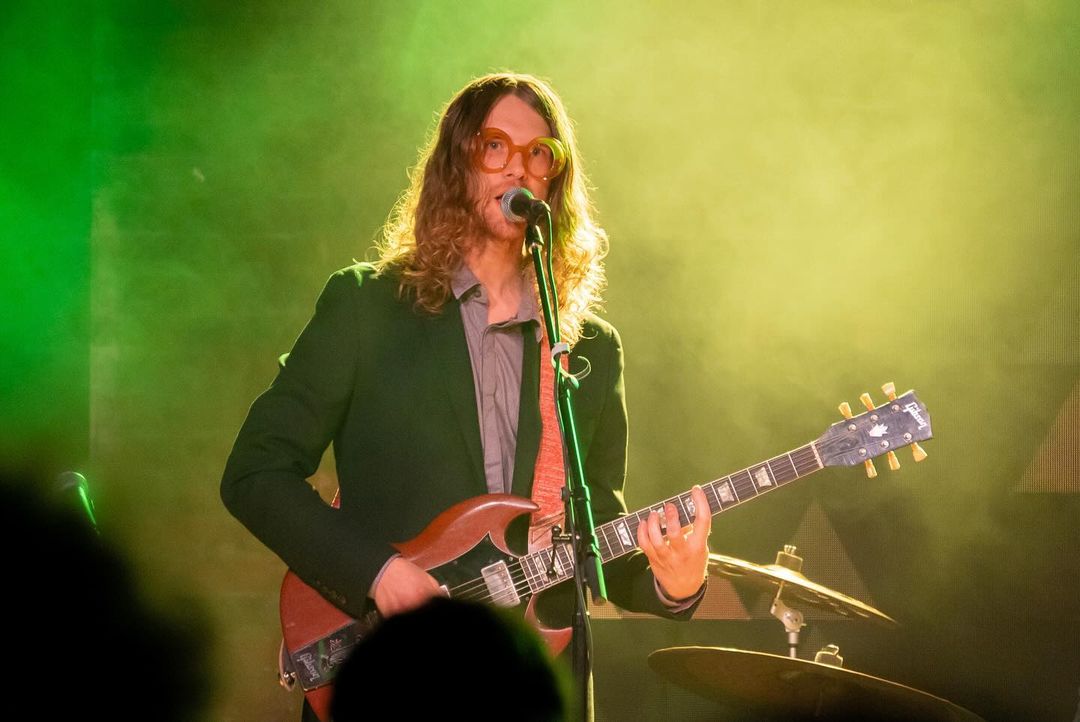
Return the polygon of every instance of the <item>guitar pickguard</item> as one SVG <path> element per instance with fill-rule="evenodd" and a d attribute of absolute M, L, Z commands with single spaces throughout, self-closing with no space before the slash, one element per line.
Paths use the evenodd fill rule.
<path fill-rule="evenodd" d="M 484 602 L 503 607 L 513 607 L 527 602 L 531 594 L 527 583 L 524 579 L 517 558 L 498 549 L 488 534 L 474 546 L 456 559 L 428 571 L 443 587 L 451 597 L 462 600 Z"/>

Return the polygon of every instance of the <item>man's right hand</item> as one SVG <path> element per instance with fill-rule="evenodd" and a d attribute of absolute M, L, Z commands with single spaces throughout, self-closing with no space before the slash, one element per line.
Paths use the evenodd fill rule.
<path fill-rule="evenodd" d="M 374 590 L 374 599 L 377 609 L 383 617 L 389 617 L 419 607 L 432 598 L 445 594 L 435 578 L 413 563 L 398 556 L 390 562 L 385 569 Z"/>

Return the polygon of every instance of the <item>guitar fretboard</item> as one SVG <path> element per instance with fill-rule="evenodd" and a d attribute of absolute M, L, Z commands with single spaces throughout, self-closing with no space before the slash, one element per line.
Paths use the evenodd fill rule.
<path fill-rule="evenodd" d="M 701 485 L 709 505 L 710 515 L 716 515 L 783 485 L 824 468 L 813 442 L 799 448 L 707 483 Z M 693 522 L 696 512 L 691 492 L 688 491 L 596 527 L 597 538 L 602 562 L 607 562 L 630 553 L 637 548 L 637 535 L 639 526 L 646 522 L 651 512 L 656 510 L 664 519 L 664 507 L 671 502 L 679 513 L 680 528 Z M 548 547 L 520 558 L 521 566 L 531 591 L 536 593 L 573 576 L 574 567 L 571 549 L 563 543 L 557 547 Z"/>

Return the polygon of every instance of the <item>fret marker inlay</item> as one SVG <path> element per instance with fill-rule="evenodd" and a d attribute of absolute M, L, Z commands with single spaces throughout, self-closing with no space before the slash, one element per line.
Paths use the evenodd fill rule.
<path fill-rule="evenodd" d="M 734 502 L 735 500 L 729 482 L 725 481 L 718 488 L 720 498 L 722 502 Z"/>
<path fill-rule="evenodd" d="M 772 485 L 772 481 L 765 466 L 761 466 L 752 474 L 759 487 L 767 487 Z"/>

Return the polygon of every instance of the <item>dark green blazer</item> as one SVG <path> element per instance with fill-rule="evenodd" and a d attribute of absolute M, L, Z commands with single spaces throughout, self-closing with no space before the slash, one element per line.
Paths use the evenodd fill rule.
<path fill-rule="evenodd" d="M 319 298 L 316 309 L 271 386 L 252 405 L 226 465 L 220 493 L 227 508 L 301 578 L 354 617 L 363 613 L 372 581 L 393 552 L 390 542 L 410 540 L 441 512 L 463 499 L 487 493 L 479 425 L 469 355 L 458 304 L 452 299 L 437 317 L 416 312 L 410 302 L 398 299 L 396 279 L 381 277 L 365 263 L 334 273 Z M 579 371 L 587 359 L 591 369 L 575 396 L 578 431 L 598 524 L 626 512 L 623 500 L 627 433 L 622 374 L 622 351 L 618 335 L 610 325 L 592 316 L 572 353 L 570 370 Z M 526 333 L 513 494 L 529 497 L 539 439 L 538 381 L 539 345 Z M 637 553 L 605 565 L 610 598 L 625 609 L 671 616 L 658 599 L 643 554 Z M 340 510 L 327 506 L 307 481 L 332 442 L 340 491 Z"/>

